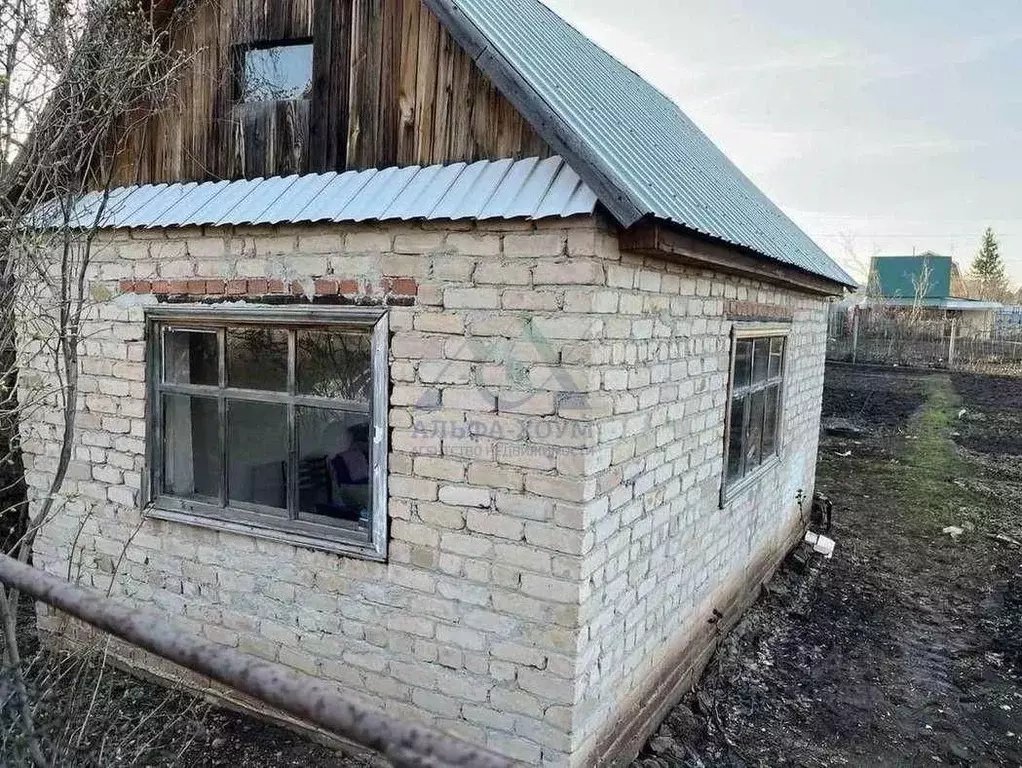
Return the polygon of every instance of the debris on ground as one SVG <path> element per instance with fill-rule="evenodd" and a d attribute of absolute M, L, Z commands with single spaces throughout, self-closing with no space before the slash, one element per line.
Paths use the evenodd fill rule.
<path fill-rule="evenodd" d="M 825 434 L 830 436 L 855 439 L 861 438 L 865 434 L 864 430 L 846 418 L 832 418 L 824 420 L 823 429 Z"/>
<path fill-rule="evenodd" d="M 836 544 L 834 540 L 820 534 L 809 531 L 805 536 L 804 541 L 811 547 L 813 552 L 821 555 L 826 559 L 832 559 L 835 550 Z"/>

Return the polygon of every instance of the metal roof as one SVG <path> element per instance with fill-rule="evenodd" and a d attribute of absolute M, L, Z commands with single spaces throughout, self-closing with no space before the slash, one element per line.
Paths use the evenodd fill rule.
<path fill-rule="evenodd" d="M 856 282 L 778 208 L 663 94 L 537 0 L 424 0 L 490 78 L 554 148 L 577 170 L 620 224 L 627 227 L 647 216 L 670 222 L 852 287 Z"/>
<path fill-rule="evenodd" d="M 534 219 L 594 214 L 597 196 L 559 156 L 545 159 L 483 161 L 442 166 L 393 168 L 248 180 L 150 185 L 119 188 L 111 191 L 98 224 L 105 228 L 150 228 L 180 226 L 229 225 L 429 219 Z M 77 202 L 68 219 L 73 226 L 93 226 L 103 198 L 101 193 L 91 193 Z M 39 210 L 38 226 L 65 220 L 48 207 Z"/>
<path fill-rule="evenodd" d="M 1005 306 L 998 302 L 957 298 L 932 297 L 919 299 L 882 297 L 869 297 L 860 302 L 860 306 L 888 306 L 933 308 L 958 311 L 989 311 L 1001 309 Z"/>
<path fill-rule="evenodd" d="M 881 256 L 872 258 L 869 279 L 875 291 L 882 297 L 913 299 L 920 296 L 929 299 L 945 299 L 951 296 L 953 264 L 952 258 L 927 252 L 914 256 Z"/>

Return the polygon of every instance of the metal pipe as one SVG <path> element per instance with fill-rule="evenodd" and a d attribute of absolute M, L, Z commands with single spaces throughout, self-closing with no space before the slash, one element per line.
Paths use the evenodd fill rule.
<path fill-rule="evenodd" d="M 9 557 L 0 555 L 0 582 L 16 589 L 121 639 L 256 698 L 304 721 L 378 751 L 391 761 L 396 768 L 460 766 L 478 766 L 482 768 L 509 768 L 514 763 L 500 756 L 424 727 L 408 723 L 345 698 L 334 687 L 317 678 L 294 671 L 281 665 L 256 659 L 238 651 L 187 635 L 154 611 L 136 607 L 75 585 Z"/>

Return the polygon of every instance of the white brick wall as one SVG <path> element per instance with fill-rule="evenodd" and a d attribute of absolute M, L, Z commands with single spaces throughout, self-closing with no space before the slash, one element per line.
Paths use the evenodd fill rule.
<path fill-rule="evenodd" d="M 587 501 L 587 546 L 584 552 L 582 598 L 573 746 L 579 755 L 589 754 L 607 735 L 606 728 L 625 701 L 642 695 L 651 680 L 667 674 L 671 648 L 705 624 L 754 559 L 781 547 L 799 518 L 796 497 L 812 496 L 822 395 L 826 336 L 826 300 L 735 278 L 670 264 L 663 260 L 616 253 L 608 252 L 608 290 L 592 294 L 596 303 L 620 309 L 606 320 L 603 336 L 590 344 L 605 396 L 588 401 L 600 440 L 588 476 L 597 489 Z M 724 313 L 729 301 L 756 303 L 790 313 L 793 319 L 786 360 L 781 460 L 721 508 L 720 495 L 732 321 Z"/>
<path fill-rule="evenodd" d="M 773 546 L 794 513 L 795 490 L 811 491 L 822 376 L 825 318 L 823 301 L 617 253 L 616 240 L 592 220 L 457 228 L 406 225 L 186 230 L 112 234 L 101 243 L 93 265 L 83 353 L 77 439 L 61 509 L 38 538 L 36 563 L 50 571 L 161 608 L 188 632 L 331 679 L 375 706 L 426 722 L 529 763 L 580 762 L 622 701 L 641 684 L 671 640 L 705 617 L 717 589 L 755 552 Z M 391 308 L 391 447 L 389 563 L 379 564 L 237 534 L 146 518 L 136 509 L 145 465 L 144 305 L 155 297 L 121 294 L 121 280 L 267 279 L 313 285 L 318 278 L 378 283 L 383 277 L 414 278 L 419 286 L 413 305 Z M 787 306 L 795 315 L 785 394 L 784 461 L 726 509 L 718 509 L 728 324 L 722 317 L 725 297 Z M 61 418 L 53 395 L 23 426 L 29 484 L 38 497 L 56 466 Z M 38 357 L 22 376 L 23 399 L 36 402 L 52 380 Z M 42 616 L 45 628 L 58 629 L 55 616 Z"/>

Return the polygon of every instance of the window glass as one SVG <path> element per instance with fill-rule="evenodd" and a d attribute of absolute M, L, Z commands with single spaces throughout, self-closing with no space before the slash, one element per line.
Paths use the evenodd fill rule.
<path fill-rule="evenodd" d="M 301 394 L 369 403 L 372 389 L 371 340 L 367 333 L 311 331 L 298 331 L 297 336 L 297 391 Z"/>
<path fill-rule="evenodd" d="M 734 374 L 729 391 L 728 413 L 729 425 L 726 437 L 724 487 L 721 498 L 726 498 L 728 484 L 742 480 L 778 453 L 781 398 L 783 383 L 786 338 L 781 335 L 766 335 L 753 337 L 739 336 L 733 343 Z"/>
<path fill-rule="evenodd" d="M 233 388 L 270 391 L 287 391 L 288 332 L 284 329 L 257 327 L 229 328 L 226 335 L 227 386 Z"/>
<path fill-rule="evenodd" d="M 737 388 L 748 386 L 751 381 L 752 369 L 753 341 L 748 339 L 739 339 L 736 344 L 735 360 L 734 387 Z"/>
<path fill-rule="evenodd" d="M 164 334 L 164 380 L 169 383 L 219 386 L 219 346 L 217 332 L 173 329 L 168 329 Z"/>
<path fill-rule="evenodd" d="M 152 380 L 155 399 L 148 434 L 160 437 L 150 445 L 156 469 L 150 489 L 157 507 L 292 534 L 329 540 L 331 545 L 381 558 L 386 555 L 386 464 L 387 460 L 386 371 L 374 372 L 373 359 L 386 356 L 386 315 L 363 309 L 351 313 L 335 310 L 324 312 L 324 321 L 311 324 L 303 311 L 296 322 L 255 323 L 251 312 L 205 312 L 189 329 L 187 315 L 174 326 L 154 322 L 153 346 L 164 351 L 153 358 L 164 367 Z M 326 318 L 345 316 L 331 324 Z"/>
<path fill-rule="evenodd" d="M 771 339 L 764 338 L 754 340 L 753 369 L 753 383 L 760 383 L 765 381 L 768 376 L 768 370 L 770 355 Z"/>
<path fill-rule="evenodd" d="M 242 77 L 242 101 L 251 102 L 307 99 L 311 97 L 312 81 L 313 47 L 311 43 L 245 49 Z"/>
<path fill-rule="evenodd" d="M 283 509 L 287 509 L 287 468 L 288 446 L 286 409 L 284 405 L 259 402 L 234 400 L 228 403 L 227 439 L 228 443 L 228 488 L 230 501 Z"/>
<path fill-rule="evenodd" d="M 762 389 L 750 395 L 749 412 L 749 420 L 747 425 L 745 453 L 746 463 L 746 472 L 756 468 L 762 463 L 762 442 L 765 405 L 765 394 Z"/>
<path fill-rule="evenodd" d="M 742 474 L 742 440 L 735 438 L 744 434 L 744 417 L 745 403 L 744 399 L 734 399 L 731 405 L 730 433 L 732 437 L 729 443 L 727 471 L 728 480 L 739 479 Z"/>
<path fill-rule="evenodd" d="M 778 449 L 776 444 L 780 399 L 780 385 L 773 385 L 766 390 L 765 414 L 763 432 L 763 443 L 762 454 L 764 458 L 774 455 Z"/>
<path fill-rule="evenodd" d="M 299 496 L 299 517 L 323 517 L 367 527 L 370 520 L 372 499 L 371 492 L 372 471 L 371 456 L 372 427 L 368 416 L 324 409 L 302 407 L 297 409 L 299 457 L 298 474 Z"/>
<path fill-rule="evenodd" d="M 221 466 L 220 423 L 217 399 L 174 394 L 167 394 L 163 401 L 163 492 L 186 499 L 206 498 L 218 500 L 220 495 Z"/>
<path fill-rule="evenodd" d="M 785 340 L 783 337 L 775 337 L 770 340 L 770 347 L 769 378 L 775 378 L 781 375 Z"/>

